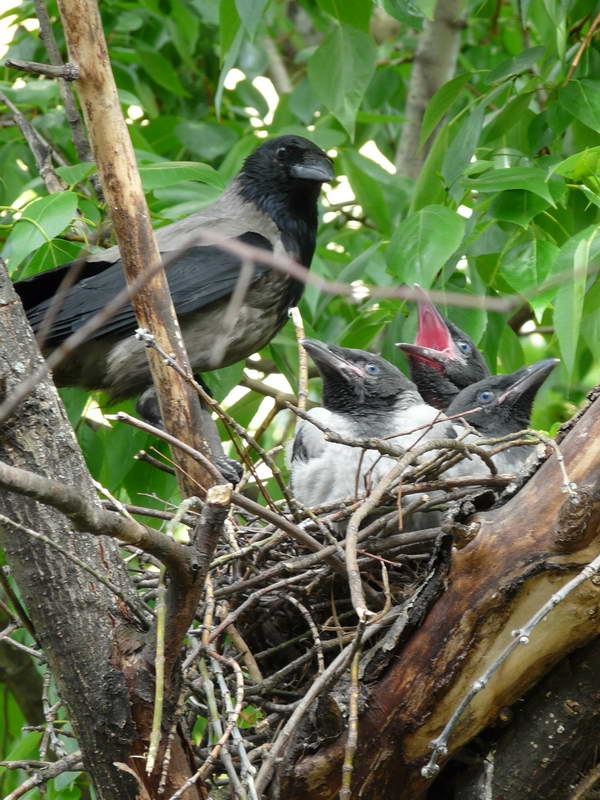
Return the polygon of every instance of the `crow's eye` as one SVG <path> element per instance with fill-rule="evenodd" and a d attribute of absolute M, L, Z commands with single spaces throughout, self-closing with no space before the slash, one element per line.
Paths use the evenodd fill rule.
<path fill-rule="evenodd" d="M 494 394 L 490 391 L 484 391 L 479 393 L 478 397 L 478 401 L 485 404 L 492 402 L 494 398 Z"/>
<path fill-rule="evenodd" d="M 365 366 L 365 370 L 367 374 L 374 376 L 374 375 L 378 375 L 380 372 L 380 368 L 375 364 L 370 363 Z"/>
<path fill-rule="evenodd" d="M 456 343 L 458 348 L 463 354 L 468 355 L 471 353 L 471 348 L 470 346 L 467 342 L 460 340 Z"/>
<path fill-rule="evenodd" d="M 288 149 L 286 146 L 279 146 L 276 152 L 276 156 L 280 159 L 282 159 L 287 155 Z"/>

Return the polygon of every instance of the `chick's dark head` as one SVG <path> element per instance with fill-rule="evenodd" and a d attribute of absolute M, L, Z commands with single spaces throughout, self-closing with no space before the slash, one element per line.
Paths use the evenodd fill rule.
<path fill-rule="evenodd" d="M 303 339 L 302 345 L 312 358 L 321 374 L 323 385 L 323 406 L 333 412 L 355 415 L 366 415 L 387 412 L 402 405 L 410 406 L 415 403 L 422 402 L 415 386 L 401 371 L 383 358 L 363 350 L 345 348 L 311 339 Z"/>
<path fill-rule="evenodd" d="M 446 409 L 446 416 L 464 415 L 465 420 L 483 435 L 488 437 L 501 436 L 519 431 L 529 427 L 533 404 L 536 394 L 550 373 L 560 361 L 550 357 L 509 374 L 489 376 L 463 389 Z"/>
<path fill-rule="evenodd" d="M 438 408 L 444 408 L 459 390 L 489 375 L 489 371 L 481 354 L 469 336 L 450 320 L 445 319 L 424 293 L 419 303 L 419 322 L 415 343 L 398 343 L 397 346 L 407 354 L 411 375 L 426 401 Z"/>

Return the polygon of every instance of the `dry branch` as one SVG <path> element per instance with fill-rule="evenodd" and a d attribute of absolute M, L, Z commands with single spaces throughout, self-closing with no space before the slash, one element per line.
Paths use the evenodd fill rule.
<path fill-rule="evenodd" d="M 79 76 L 76 84 L 105 196 L 119 244 L 127 282 L 131 283 L 147 269 L 160 263 L 160 255 L 153 232 L 128 130 L 122 114 L 116 86 L 112 73 L 101 18 L 95 0 L 59 0 L 59 8 L 71 61 L 78 66 Z M 192 444 L 210 458 L 213 454 L 209 440 L 214 436 L 209 415 L 203 412 L 197 399 L 183 380 L 175 376 L 156 354 L 151 352 L 149 358 L 152 375 L 157 390 L 162 416 L 168 430 L 179 438 L 190 439 Z M 162 347 L 187 367 L 189 363 L 163 269 L 159 269 L 132 299 L 139 325 L 151 330 Z M 173 456 L 183 469 L 177 475 L 184 496 L 195 494 L 199 485 L 209 487 L 213 482 L 212 477 L 200 464 L 181 452 Z"/>

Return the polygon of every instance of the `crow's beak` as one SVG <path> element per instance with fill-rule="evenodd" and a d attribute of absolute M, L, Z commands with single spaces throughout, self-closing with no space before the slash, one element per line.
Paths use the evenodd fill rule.
<path fill-rule="evenodd" d="M 537 362 L 521 369 L 515 375 L 515 379 L 511 386 L 500 395 L 498 399 L 498 403 L 502 403 L 510 398 L 522 396 L 527 392 L 532 390 L 536 393 L 548 376 L 560 361 L 558 358 L 548 358 Z"/>
<path fill-rule="evenodd" d="M 330 349 L 326 343 L 313 339 L 305 338 L 300 342 L 317 366 L 320 372 L 324 369 L 333 370 L 347 377 L 364 377 L 364 373 L 358 367 Z"/>
<path fill-rule="evenodd" d="M 335 178 L 331 159 L 326 154 L 310 153 L 305 155 L 302 163 L 293 165 L 290 170 L 292 176 L 299 179 L 317 181 L 322 183 L 330 181 Z"/>

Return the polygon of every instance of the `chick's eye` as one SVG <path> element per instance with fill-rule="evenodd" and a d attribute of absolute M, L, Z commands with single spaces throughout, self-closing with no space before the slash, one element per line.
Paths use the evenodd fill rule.
<path fill-rule="evenodd" d="M 277 148 L 276 155 L 278 158 L 282 159 L 286 156 L 288 152 L 288 148 L 285 146 L 281 146 Z"/>
<path fill-rule="evenodd" d="M 365 370 L 367 374 L 371 375 L 375 375 L 379 374 L 380 370 L 380 369 L 377 365 L 370 363 L 365 366 Z"/>
<path fill-rule="evenodd" d="M 471 348 L 469 344 L 467 342 L 463 341 L 459 341 L 458 340 L 457 345 L 459 349 L 463 354 L 468 355 L 471 353 Z"/>
<path fill-rule="evenodd" d="M 494 394 L 490 391 L 484 391 L 479 393 L 478 397 L 478 401 L 482 403 L 490 403 L 494 398 Z"/>

